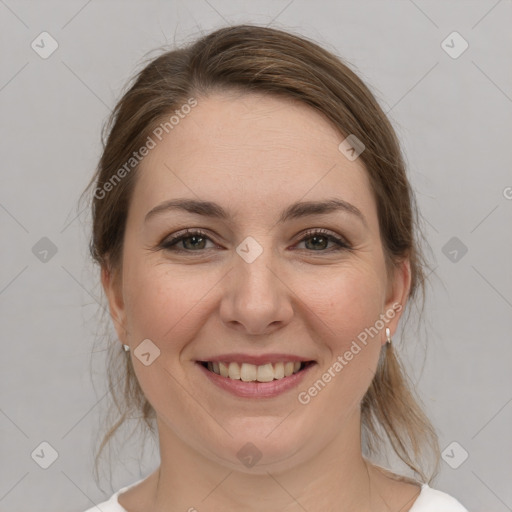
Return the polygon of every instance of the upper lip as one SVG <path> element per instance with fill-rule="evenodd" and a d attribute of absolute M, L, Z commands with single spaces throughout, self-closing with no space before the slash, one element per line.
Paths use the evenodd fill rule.
<path fill-rule="evenodd" d="M 313 361 L 313 359 L 290 354 L 279 353 L 254 355 L 238 353 L 227 353 L 229 354 L 224 354 L 213 356 L 198 360 L 200 362 L 236 362 L 240 364 L 245 363 L 253 364 L 257 366 L 269 363 L 288 362 L 304 362 Z"/>

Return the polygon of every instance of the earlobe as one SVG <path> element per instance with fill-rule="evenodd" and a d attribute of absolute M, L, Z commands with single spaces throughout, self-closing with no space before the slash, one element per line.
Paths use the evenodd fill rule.
<path fill-rule="evenodd" d="M 101 280 L 104 292 L 108 300 L 110 315 L 117 333 L 119 340 L 123 343 L 125 343 L 126 337 L 125 315 L 124 302 L 122 295 L 122 288 L 114 273 L 106 267 L 102 267 L 101 274 Z"/>

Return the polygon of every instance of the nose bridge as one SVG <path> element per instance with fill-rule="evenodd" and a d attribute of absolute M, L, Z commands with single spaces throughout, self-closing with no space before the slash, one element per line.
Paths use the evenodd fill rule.
<path fill-rule="evenodd" d="M 234 280 L 234 289 L 238 299 L 244 299 L 245 304 L 250 304 L 253 300 L 257 305 L 261 303 L 263 299 L 266 304 L 275 301 L 279 286 L 279 283 L 276 277 L 274 268 L 277 265 L 275 256 L 270 245 L 270 237 L 267 237 L 267 243 L 265 248 L 253 239 L 242 243 L 237 249 L 238 260 L 235 258 Z"/>
<path fill-rule="evenodd" d="M 279 273 L 279 264 L 277 256 L 270 246 L 270 237 L 265 238 L 266 246 L 249 237 L 237 247 L 237 253 L 234 258 L 234 267 L 229 274 L 228 287 L 224 296 L 222 309 L 224 321 L 243 325 L 247 330 L 253 334 L 265 332 L 271 324 L 276 325 L 288 321 L 292 312 L 291 306 L 287 298 L 286 287 L 278 277 Z"/>

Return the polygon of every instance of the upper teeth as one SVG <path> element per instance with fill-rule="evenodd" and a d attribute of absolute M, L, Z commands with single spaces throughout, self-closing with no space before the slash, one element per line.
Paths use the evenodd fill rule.
<path fill-rule="evenodd" d="M 300 370 L 301 362 L 280 362 L 272 364 L 270 363 L 258 366 L 247 363 L 240 364 L 236 362 L 231 362 L 227 363 L 221 362 L 208 362 L 207 366 L 209 370 L 221 376 L 248 382 L 252 381 L 267 382 L 289 376 Z"/>

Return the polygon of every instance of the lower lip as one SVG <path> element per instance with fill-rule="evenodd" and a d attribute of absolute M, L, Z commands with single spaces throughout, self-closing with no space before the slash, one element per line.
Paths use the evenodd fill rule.
<path fill-rule="evenodd" d="M 278 396 L 292 389 L 297 386 L 316 363 L 310 364 L 302 370 L 290 376 L 268 382 L 245 382 L 241 380 L 233 379 L 219 375 L 207 369 L 201 364 L 197 362 L 199 368 L 214 384 L 238 397 L 249 398 L 270 398 Z"/>

